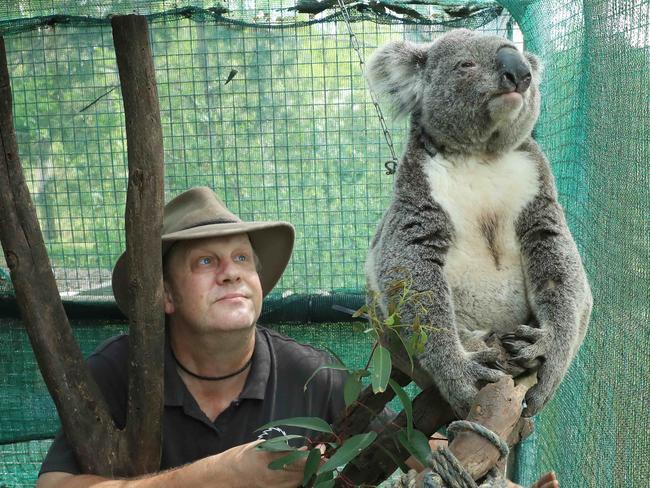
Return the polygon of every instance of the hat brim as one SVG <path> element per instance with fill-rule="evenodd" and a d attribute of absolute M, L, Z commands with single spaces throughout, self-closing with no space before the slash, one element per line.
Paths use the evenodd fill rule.
<path fill-rule="evenodd" d="M 281 277 L 291 257 L 295 236 L 294 228 L 289 222 L 273 221 L 268 222 L 238 222 L 211 224 L 194 227 L 167 234 L 161 236 L 163 256 L 177 241 L 199 239 L 213 237 L 222 237 L 244 233 L 248 234 L 252 246 L 259 260 L 259 276 L 264 297 L 273 289 Z M 126 264 L 126 251 L 118 259 L 113 270 L 112 281 L 113 294 L 119 309 L 128 317 L 129 303 L 128 271 Z"/>

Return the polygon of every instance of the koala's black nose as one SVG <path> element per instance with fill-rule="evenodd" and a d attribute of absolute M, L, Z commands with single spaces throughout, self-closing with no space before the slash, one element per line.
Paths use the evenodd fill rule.
<path fill-rule="evenodd" d="M 523 57 L 516 49 L 506 47 L 499 50 L 497 54 L 497 63 L 499 71 L 500 80 L 500 84 L 503 89 L 514 90 L 520 93 L 524 93 L 529 88 L 532 78 L 530 70 Z"/>

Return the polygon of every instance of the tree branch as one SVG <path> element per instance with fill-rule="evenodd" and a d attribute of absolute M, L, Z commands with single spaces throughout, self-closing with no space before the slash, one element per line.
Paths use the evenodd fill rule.
<path fill-rule="evenodd" d="M 117 460 L 116 448 L 119 436 L 105 403 L 85 364 L 81 351 L 75 340 L 62 304 L 20 161 L 12 114 L 12 99 L 4 40 L 0 36 L 0 189 L 0 238 L 15 291 L 17 303 L 41 372 L 58 411 L 66 434 L 74 449 L 82 471 L 110 475 Z"/>
<path fill-rule="evenodd" d="M 162 131 L 153 60 L 148 40 L 148 30 L 146 18 L 142 16 L 128 15 L 112 17 L 113 36 L 124 104 L 128 154 L 129 179 L 125 220 L 126 224 L 126 258 L 128 274 L 128 286 L 131 298 L 128 309 L 129 325 L 129 389 L 126 433 L 128 449 L 124 454 L 129 458 L 134 475 L 158 469 L 160 462 L 162 433 L 164 324 L 161 245 L 162 211 L 164 200 L 164 168 Z"/>

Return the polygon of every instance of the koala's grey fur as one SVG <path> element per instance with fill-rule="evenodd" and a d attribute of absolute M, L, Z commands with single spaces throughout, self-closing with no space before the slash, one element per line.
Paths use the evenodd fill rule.
<path fill-rule="evenodd" d="M 407 301 L 399 312 L 401 324 L 410 324 L 425 310 L 421 322 L 432 326 L 423 351 L 414 357 L 415 370 L 403 356 L 392 354 L 397 365 L 408 372 L 422 388 L 435 384 L 459 416 L 465 416 L 481 383 L 496 381 L 504 373 L 495 367 L 496 352 L 484 342 L 496 334 L 512 355 L 512 360 L 525 368 L 537 368 L 538 382 L 528 393 L 526 415 L 534 415 L 544 406 L 556 390 L 584 338 L 592 307 L 591 293 L 575 243 L 567 227 L 548 162 L 531 135 L 540 107 L 540 63 L 532 54 L 521 54 L 507 39 L 456 29 L 425 45 L 398 40 L 381 47 L 368 62 L 368 84 L 378 92 L 390 96 L 397 114 L 411 115 L 409 141 L 397 171 L 393 198 L 378 228 L 367 258 L 366 271 L 369 290 L 379 295 L 381 312 L 385 315 L 396 300 L 394 283 L 407 275 L 412 279 L 411 292 L 427 298 L 415 305 Z M 398 341 L 385 336 L 386 343 L 396 352 Z M 504 58 L 516 68 L 508 77 Z M 403 339 L 412 332 L 406 327 Z"/>

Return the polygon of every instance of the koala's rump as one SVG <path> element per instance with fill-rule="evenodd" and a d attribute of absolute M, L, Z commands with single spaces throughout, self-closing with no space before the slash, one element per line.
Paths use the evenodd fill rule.
<path fill-rule="evenodd" d="M 432 197 L 445 211 L 454 230 L 454 238 L 445 260 L 444 273 L 451 290 L 458 329 L 474 330 L 507 331 L 530 320 L 530 310 L 526 296 L 526 288 L 519 243 L 514 224 L 522 210 L 540 190 L 537 165 L 523 151 L 513 151 L 495 160 L 483 161 L 473 158 L 457 158 L 451 161 L 438 154 L 432 158 L 425 169 Z"/>

